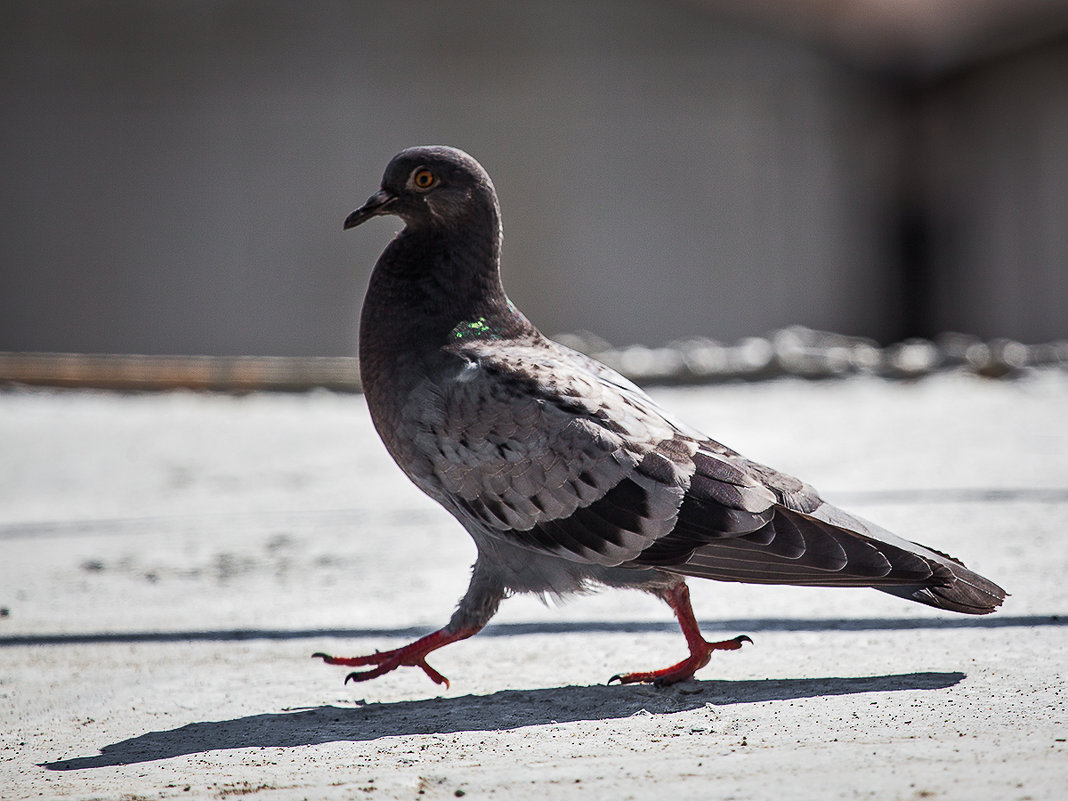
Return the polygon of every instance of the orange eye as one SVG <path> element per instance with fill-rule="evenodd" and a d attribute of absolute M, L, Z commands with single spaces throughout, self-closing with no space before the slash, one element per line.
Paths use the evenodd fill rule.
<path fill-rule="evenodd" d="M 423 168 L 416 171 L 413 176 L 413 180 L 414 184 L 417 188 L 424 189 L 430 188 L 436 181 L 434 174 L 428 169 Z"/>

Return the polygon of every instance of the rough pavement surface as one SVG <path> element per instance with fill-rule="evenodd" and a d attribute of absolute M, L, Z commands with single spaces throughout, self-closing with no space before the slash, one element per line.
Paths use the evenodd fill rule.
<path fill-rule="evenodd" d="M 533 598 L 511 598 L 485 633 L 432 655 L 430 663 L 453 681 L 444 691 L 412 668 L 363 684 L 341 684 L 346 671 L 309 659 L 313 650 L 351 656 L 398 645 L 445 622 L 467 581 L 474 546 L 456 523 L 405 481 L 377 442 L 361 397 L 328 394 L 231 396 L 185 393 L 149 395 L 11 390 L 0 394 L 0 797 L 107 799 L 252 797 L 258 799 L 510 798 L 1060 799 L 1068 782 L 1065 667 L 1068 662 L 1068 374 L 1050 369 L 1010 382 L 949 373 L 906 384 L 861 377 L 815 384 L 794 380 L 653 392 L 665 406 L 733 448 L 813 482 L 829 500 L 964 560 L 1012 592 L 1001 612 L 980 619 L 943 613 L 872 591 L 753 587 L 692 581 L 694 606 L 709 639 L 749 633 L 756 644 L 720 655 L 692 681 L 669 688 L 603 686 L 616 672 L 662 667 L 684 656 L 685 645 L 665 605 L 639 593 L 605 592 L 548 608 Z"/>

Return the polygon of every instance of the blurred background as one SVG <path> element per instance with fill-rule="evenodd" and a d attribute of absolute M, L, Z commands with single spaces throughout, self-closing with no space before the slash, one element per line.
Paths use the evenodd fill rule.
<path fill-rule="evenodd" d="M 464 148 L 482 162 L 496 182 L 505 218 L 504 283 L 517 303 L 548 334 L 586 329 L 613 343 L 661 344 L 692 335 L 731 341 L 793 323 L 888 342 L 950 330 L 1035 343 L 1068 337 L 1068 2 L 1049 0 L 573 0 L 527 4 L 469 0 L 370 2 L 9 0 L 0 5 L 0 161 L 0 350 L 221 355 L 337 356 L 353 353 L 359 303 L 370 269 L 398 223 L 392 217 L 344 234 L 340 222 L 376 188 L 389 157 L 410 144 L 444 143 Z"/>

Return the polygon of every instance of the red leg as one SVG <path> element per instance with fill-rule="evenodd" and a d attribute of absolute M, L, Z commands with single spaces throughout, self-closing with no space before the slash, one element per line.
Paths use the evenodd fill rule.
<path fill-rule="evenodd" d="M 713 651 L 722 650 L 736 650 L 741 648 L 744 642 L 753 642 L 748 636 L 744 635 L 720 642 L 707 642 L 702 637 L 690 603 L 688 588 L 685 583 L 681 582 L 673 587 L 657 593 L 673 610 L 688 644 L 690 655 L 680 662 L 667 668 L 653 671 L 618 674 L 610 679 L 609 684 L 618 680 L 621 684 L 636 683 L 653 683 L 658 686 L 668 685 L 691 678 L 696 671 L 708 664 Z"/>
<path fill-rule="evenodd" d="M 469 588 L 447 626 L 400 648 L 358 657 L 333 657 L 321 652 L 313 654 L 313 658 L 322 658 L 327 664 L 349 666 L 376 666 L 369 670 L 349 673 L 345 680 L 357 682 L 370 680 L 403 666 L 420 667 L 433 682 L 449 687 L 449 680 L 426 663 L 426 656 L 437 649 L 456 641 L 470 637 L 480 631 L 489 621 L 495 613 L 506 592 L 497 578 L 484 572 L 480 562 L 475 563 Z"/>
<path fill-rule="evenodd" d="M 353 681 L 358 682 L 372 679 L 403 666 L 412 666 L 421 668 L 432 681 L 449 687 L 449 680 L 426 663 L 425 657 L 431 652 L 448 644 L 471 636 L 478 632 L 480 628 L 465 629 L 454 631 L 443 628 L 403 647 L 360 657 L 333 657 L 321 652 L 313 654 L 313 658 L 322 658 L 325 663 L 333 665 L 354 666 L 377 665 L 369 670 L 352 672 L 346 676 L 345 682 Z"/>

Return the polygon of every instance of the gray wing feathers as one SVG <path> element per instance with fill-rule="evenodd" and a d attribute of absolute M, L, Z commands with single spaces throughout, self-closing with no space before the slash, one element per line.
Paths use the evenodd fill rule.
<path fill-rule="evenodd" d="M 469 350 L 452 375 L 425 385 L 412 394 L 401 416 L 411 434 L 412 455 L 405 466 L 415 482 L 456 514 L 463 523 L 479 527 L 482 532 L 582 561 L 614 566 L 629 561 L 670 530 L 683 493 L 684 471 L 676 464 L 656 476 L 638 469 L 645 455 L 660 440 L 671 437 L 672 429 L 664 420 L 598 377 L 558 369 L 559 364 L 522 358 L 524 354 L 497 348 L 484 352 Z M 566 386 L 556 376 L 571 375 Z"/>
<path fill-rule="evenodd" d="M 870 587 L 939 608 L 972 614 L 986 614 L 999 607 L 1006 593 L 994 583 L 969 570 L 953 558 L 901 538 L 873 524 L 823 502 L 808 515 L 779 507 L 770 523 L 753 534 L 700 547 L 676 570 L 684 574 L 729 581 L 806 586 L 847 586 Z"/>
<path fill-rule="evenodd" d="M 679 570 L 688 574 L 750 583 L 793 584 L 820 586 L 872 586 L 928 581 L 935 575 L 936 569 L 926 560 L 900 548 L 860 537 L 854 533 L 803 514 L 779 507 L 772 518 L 763 528 L 752 534 L 697 547 Z"/>

